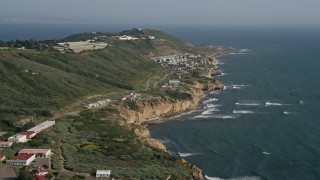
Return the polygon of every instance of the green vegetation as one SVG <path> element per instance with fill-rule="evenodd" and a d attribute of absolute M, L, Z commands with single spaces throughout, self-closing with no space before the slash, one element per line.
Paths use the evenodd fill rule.
<path fill-rule="evenodd" d="M 189 71 L 183 75 L 181 86 L 175 90 L 162 90 L 158 87 L 170 78 L 176 78 L 176 75 L 169 70 L 152 61 L 149 57 L 168 55 L 187 52 L 198 54 L 209 53 L 209 49 L 199 46 L 192 46 L 160 31 L 135 29 L 114 34 L 110 33 L 85 33 L 69 36 L 61 41 L 75 41 L 91 39 L 97 36 L 130 35 L 141 37 L 156 36 L 154 40 L 146 38 L 133 41 L 121 41 L 114 38 L 97 39 L 114 45 L 101 50 L 85 51 L 78 54 L 70 53 L 59 53 L 51 50 L 52 44 L 60 41 L 30 41 L 0 42 L 0 46 L 14 47 L 0 51 L 0 131 L 10 132 L 1 138 L 3 139 L 16 132 L 28 129 L 34 125 L 34 121 L 27 123 L 18 121 L 29 116 L 36 121 L 48 120 L 56 113 L 71 106 L 70 104 L 84 104 L 90 101 L 98 100 L 102 97 L 107 97 L 116 100 L 121 96 L 134 91 L 142 93 L 145 102 L 156 103 L 164 99 L 173 101 L 180 100 L 187 100 L 191 98 L 190 89 L 186 84 L 192 84 L 194 80 L 205 81 L 209 80 L 201 76 L 204 70 L 194 71 Z M 116 178 L 133 179 L 164 179 L 171 175 L 171 179 L 189 178 L 191 170 L 177 163 L 178 158 L 143 144 L 135 135 L 134 130 L 139 125 L 124 124 L 116 107 L 109 105 L 99 109 L 81 111 L 78 116 L 63 116 L 57 119 L 55 127 L 40 133 L 32 140 L 24 144 L 15 144 L 10 148 L 4 149 L 1 153 L 10 158 L 22 148 L 48 148 L 52 149 L 51 167 L 55 173 L 57 179 L 83 179 L 83 177 L 68 172 L 92 173 L 97 169 L 112 169 L 112 176 Z M 137 105 L 136 101 L 126 101 L 113 103 L 135 109 Z M 36 50 L 29 50 L 15 49 L 21 46 Z M 27 176 L 22 170 L 22 176 Z"/>

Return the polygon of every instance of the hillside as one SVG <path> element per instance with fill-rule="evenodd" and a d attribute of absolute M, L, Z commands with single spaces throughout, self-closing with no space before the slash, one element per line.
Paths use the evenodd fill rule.
<path fill-rule="evenodd" d="M 197 177 L 201 177 L 201 171 L 194 166 L 187 163 L 179 157 L 173 157 L 163 151 L 164 146 L 158 142 L 150 138 L 148 129 L 138 124 L 147 119 L 163 117 L 175 114 L 196 107 L 201 100 L 203 90 L 215 90 L 218 86 L 212 84 L 212 79 L 204 76 L 210 75 L 215 67 L 214 56 L 226 52 L 212 47 L 195 46 L 175 38 L 163 32 L 155 30 L 139 30 L 135 29 L 115 34 L 87 33 L 73 35 L 56 42 L 66 42 L 82 41 L 100 36 L 109 38 L 96 40 L 111 44 L 107 47 L 99 50 L 88 50 L 77 53 L 67 50 L 58 52 L 52 47 L 43 50 L 10 48 L 0 51 L 0 132 L 7 132 L 0 140 L 44 120 L 52 119 L 56 120 L 56 127 L 38 135 L 26 144 L 17 144 L 2 151 L 5 156 L 10 157 L 22 148 L 51 148 L 54 154 L 51 159 L 53 172 L 57 174 L 57 179 L 68 179 L 77 172 L 81 172 L 86 175 L 94 170 L 103 168 L 112 170 L 115 178 L 164 179 L 170 176 L 174 179 Z M 163 90 L 161 86 L 170 79 L 177 78 L 177 71 L 169 68 L 168 64 L 158 64 L 149 58 L 153 57 L 180 54 L 193 53 L 197 62 L 211 62 L 200 68 L 187 68 L 179 72 L 182 76 L 180 88 Z M 102 108 L 86 110 L 82 106 L 103 98 L 110 98 L 112 103 Z M 142 93 L 143 99 L 138 101 L 120 101 L 119 98 L 132 92 Z M 120 35 L 126 37 L 133 36 L 137 40 L 119 40 Z M 194 82 L 200 82 L 204 85 L 198 87 Z M 198 54 L 205 58 L 198 61 Z M 64 112 L 69 110 L 72 109 L 72 115 Z M 182 108 L 176 108 L 182 104 L 187 104 Z"/>

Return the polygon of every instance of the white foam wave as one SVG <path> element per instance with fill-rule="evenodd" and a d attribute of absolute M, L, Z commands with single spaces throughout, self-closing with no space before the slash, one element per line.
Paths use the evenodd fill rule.
<path fill-rule="evenodd" d="M 248 49 L 240 49 L 239 52 L 242 53 L 246 52 L 250 52 L 250 50 Z"/>
<path fill-rule="evenodd" d="M 213 113 L 211 110 L 207 110 L 201 113 L 203 114 L 200 115 L 209 115 Z"/>
<path fill-rule="evenodd" d="M 242 84 L 236 85 L 238 84 L 232 84 L 232 86 L 241 87 L 245 87 L 250 86 L 252 85 L 246 85 Z"/>
<path fill-rule="evenodd" d="M 235 103 L 236 105 L 243 106 L 259 106 L 263 104 L 255 103 Z"/>
<path fill-rule="evenodd" d="M 223 119 L 233 119 L 237 118 L 237 116 L 229 115 L 214 115 L 216 116 L 212 116 L 212 118 Z"/>
<path fill-rule="evenodd" d="M 209 115 L 214 113 L 212 112 L 216 112 L 220 111 L 220 110 L 213 107 L 214 108 L 211 108 L 201 113 L 203 114 L 200 115 Z"/>
<path fill-rule="evenodd" d="M 256 113 L 254 111 L 246 110 L 242 110 L 236 111 L 238 110 L 233 110 L 233 113 L 236 114 L 251 114 Z"/>
<path fill-rule="evenodd" d="M 265 106 L 277 106 L 290 105 L 288 104 L 274 103 L 272 102 L 267 102 L 266 101 Z"/>
<path fill-rule="evenodd" d="M 204 153 L 184 153 L 178 152 L 179 156 L 181 157 L 185 157 L 199 155 Z"/>
<path fill-rule="evenodd" d="M 202 102 L 205 104 L 211 102 L 218 101 L 218 99 L 216 98 L 211 98 L 207 100 Z"/>
<path fill-rule="evenodd" d="M 210 104 L 206 104 L 207 108 L 211 108 L 220 107 L 222 106 L 218 104 L 214 104 L 208 103 Z"/>
<path fill-rule="evenodd" d="M 261 152 L 266 155 L 270 155 L 272 153 L 266 152 Z"/>
<path fill-rule="evenodd" d="M 194 116 L 193 118 L 198 119 L 205 119 L 210 118 L 210 116 L 202 115 L 196 115 L 198 116 Z"/>
<path fill-rule="evenodd" d="M 256 176 L 249 176 L 237 177 L 225 179 L 217 177 L 210 177 L 207 175 L 205 175 L 205 179 L 210 180 L 261 180 L 261 178 Z"/>

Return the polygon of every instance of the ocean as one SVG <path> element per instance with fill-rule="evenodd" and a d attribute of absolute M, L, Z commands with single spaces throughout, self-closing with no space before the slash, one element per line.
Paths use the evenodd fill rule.
<path fill-rule="evenodd" d="M 202 169 L 207 179 L 257 179 L 282 180 L 286 179 L 297 180 L 305 179 L 312 180 L 320 179 L 320 70 L 320 28 L 264 27 L 231 27 L 217 28 L 211 27 L 204 29 L 192 28 L 173 31 L 171 33 L 195 43 L 213 44 L 234 48 L 234 52 L 230 55 L 219 57 L 219 66 L 224 75 L 215 78 L 225 83 L 226 88 L 221 92 L 207 93 L 200 108 L 192 112 L 148 126 L 153 138 L 158 139 L 165 144 L 169 152 L 174 155 L 179 155 Z"/>
<path fill-rule="evenodd" d="M 234 48 L 234 53 L 218 58 L 220 68 L 223 74 L 214 78 L 223 82 L 226 86 L 224 90 L 212 93 L 207 93 L 200 107 L 193 111 L 149 125 L 152 137 L 158 139 L 165 144 L 169 152 L 173 155 L 179 155 L 202 169 L 207 179 L 234 179 L 239 180 L 254 179 L 283 180 L 287 179 L 296 180 L 305 179 L 309 180 L 320 179 L 320 55 L 320 28 L 314 27 L 300 27 L 252 26 L 248 27 L 242 26 L 158 26 L 154 28 L 163 30 L 179 38 L 198 44 L 215 45 Z M 61 38 L 71 34 L 87 31 L 116 31 L 134 27 L 122 26 L 92 25 L 18 24 L 0 24 L 0 40 L 23 39 L 48 39 Z"/>

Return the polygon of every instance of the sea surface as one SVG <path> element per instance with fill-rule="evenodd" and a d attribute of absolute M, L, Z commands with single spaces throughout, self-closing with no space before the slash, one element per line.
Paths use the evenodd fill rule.
<path fill-rule="evenodd" d="M 207 179 L 234 179 L 239 180 L 254 179 L 283 180 L 287 179 L 298 180 L 313 180 L 320 179 L 320 27 L 304 27 L 249 26 L 153 26 L 148 28 L 160 29 L 185 40 L 198 44 L 215 45 L 234 48 L 234 53 L 226 56 L 219 57 L 219 66 L 223 74 L 214 78 L 223 82 L 227 87 L 222 91 L 211 93 L 207 93 L 199 109 L 149 125 L 152 137 L 158 139 L 165 144 L 169 152 L 174 155 L 179 155 L 202 169 Z M 71 34 L 87 31 L 103 31 L 114 32 L 134 27 L 132 26 L 54 24 L 0 24 L 0 40 L 29 39 L 50 39 L 61 38 Z"/>
<path fill-rule="evenodd" d="M 158 139 L 165 144 L 169 152 L 174 155 L 179 155 L 202 169 L 207 179 L 258 179 L 283 180 L 287 179 L 298 180 L 315 180 L 320 179 L 320 32 L 320 28 L 302 27 L 297 28 L 287 27 L 256 27 L 248 28 L 244 27 L 234 28 L 230 27 L 218 28 L 211 27 L 204 29 L 193 28 L 176 30 L 171 32 L 180 37 L 197 43 L 221 45 L 227 47 L 234 47 L 234 53 L 230 55 L 219 57 L 219 65 L 224 75 L 215 78 L 227 85 L 223 91 L 207 94 L 199 109 L 174 118 L 168 119 L 149 126 L 153 138 Z"/>

